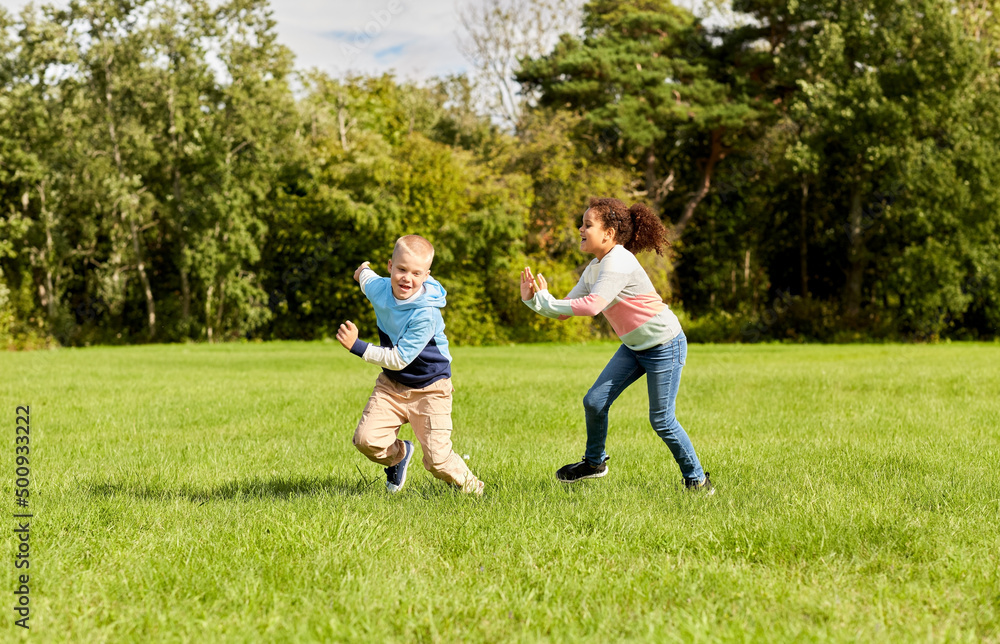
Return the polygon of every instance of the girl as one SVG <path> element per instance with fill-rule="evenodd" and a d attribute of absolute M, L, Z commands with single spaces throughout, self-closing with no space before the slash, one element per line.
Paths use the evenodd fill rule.
<path fill-rule="evenodd" d="M 556 474 L 558 480 L 568 483 L 606 475 L 608 455 L 605 451 L 609 407 L 627 387 L 646 373 L 649 399 L 649 418 L 654 430 L 668 446 L 681 470 L 686 488 L 714 492 L 708 473 L 703 471 L 690 439 L 675 417 L 675 403 L 688 344 L 677 318 L 663 302 L 633 253 L 654 249 L 660 255 L 668 244 L 664 227 L 658 217 L 642 203 L 630 207 L 618 199 L 596 198 L 591 200 L 580 228 L 580 250 L 595 256 L 565 300 L 557 300 L 548 292 L 546 280 L 539 274 L 536 279 L 528 267 L 521 272 L 521 300 L 538 314 L 557 319 L 603 313 L 623 343 L 584 398 L 587 430 L 587 447 L 582 461 L 559 468 Z"/>

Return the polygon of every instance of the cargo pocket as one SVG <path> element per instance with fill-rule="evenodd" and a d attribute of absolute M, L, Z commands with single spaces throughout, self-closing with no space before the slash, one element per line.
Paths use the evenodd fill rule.
<path fill-rule="evenodd" d="M 442 465 L 447 461 L 452 452 L 451 434 L 453 425 L 451 415 L 428 415 L 427 450 L 431 465 Z"/>

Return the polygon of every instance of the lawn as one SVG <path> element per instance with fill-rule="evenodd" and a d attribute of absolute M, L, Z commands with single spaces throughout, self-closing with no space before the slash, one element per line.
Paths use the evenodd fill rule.
<path fill-rule="evenodd" d="M 568 486 L 555 481 L 554 470 L 582 455 L 585 432 L 581 399 L 616 345 L 454 348 L 456 449 L 488 486 L 482 500 L 455 494 L 421 468 L 418 454 L 403 492 L 387 495 L 380 468 L 364 459 L 349 441 L 378 371 L 330 342 L 97 348 L 0 354 L 0 412 L 8 431 L 0 457 L 0 488 L 9 505 L 3 543 L 1 640 L 27 638 L 14 623 L 15 558 L 15 429 L 17 405 L 30 405 L 30 639 L 37 642 L 96 641 L 356 642 L 647 641 L 1000 642 L 1000 344 L 799 346 L 777 345 L 691 345 L 677 411 L 718 491 L 713 497 L 687 493 L 668 451 L 648 426 L 644 380 L 626 392 L 611 410 L 609 476 Z"/>

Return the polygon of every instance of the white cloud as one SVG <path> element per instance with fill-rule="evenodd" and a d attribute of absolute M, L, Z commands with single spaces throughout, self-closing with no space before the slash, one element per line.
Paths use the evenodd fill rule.
<path fill-rule="evenodd" d="M 295 52 L 299 69 L 316 67 L 335 75 L 349 72 L 375 74 L 392 71 L 405 78 L 419 79 L 461 71 L 467 63 L 458 51 L 455 30 L 457 24 L 452 0 L 434 0 L 418 3 L 411 0 L 381 0 L 372 3 L 320 2 L 313 0 L 277 0 L 273 5 L 281 40 Z"/>
<path fill-rule="evenodd" d="M 458 23 L 455 13 L 455 0 L 375 0 L 371 2 L 336 0 L 270 0 L 281 43 L 289 47 L 296 54 L 296 67 L 300 69 L 317 68 L 337 76 L 347 73 L 379 74 L 391 71 L 401 78 L 416 80 L 463 71 L 468 65 L 459 51 L 455 34 Z M 0 6 L 16 12 L 30 0 L 0 0 Z M 374 34 L 352 58 L 345 53 L 345 45 L 355 47 L 365 41 L 365 29 Z M 54 0 L 54 4 L 66 6 L 67 0 Z"/>

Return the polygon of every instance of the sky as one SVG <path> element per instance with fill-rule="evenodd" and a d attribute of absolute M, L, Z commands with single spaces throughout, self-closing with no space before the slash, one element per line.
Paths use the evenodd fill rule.
<path fill-rule="evenodd" d="M 375 76 L 390 71 L 402 79 L 418 81 L 463 71 L 469 67 L 458 46 L 457 30 L 459 25 L 456 7 L 476 0 L 271 0 L 270 4 L 276 21 L 280 41 L 291 49 L 296 57 L 296 68 L 303 70 L 317 68 L 338 78 L 350 72 Z M 17 12 L 30 0 L 0 0 L 0 6 Z M 675 0 L 677 4 L 696 10 L 704 0 Z M 67 0 L 45 0 L 62 7 L 68 4 Z"/>
<path fill-rule="evenodd" d="M 297 68 L 306 69 L 316 67 L 338 76 L 349 71 L 370 74 L 392 71 L 405 79 L 418 80 L 463 71 L 468 65 L 458 48 L 455 0 L 368 0 L 364 1 L 322 0 L 272 0 L 272 6 L 282 42 L 296 52 Z"/>
<path fill-rule="evenodd" d="M 336 76 L 351 72 L 375 74 L 391 71 L 403 79 L 418 80 L 464 71 L 468 65 L 458 48 L 456 5 L 456 0 L 270 0 L 280 41 L 295 52 L 297 69 L 318 68 Z M 16 12 L 30 0 L 0 0 L 0 6 Z M 48 0 L 54 4 L 65 6 L 66 0 Z"/>

